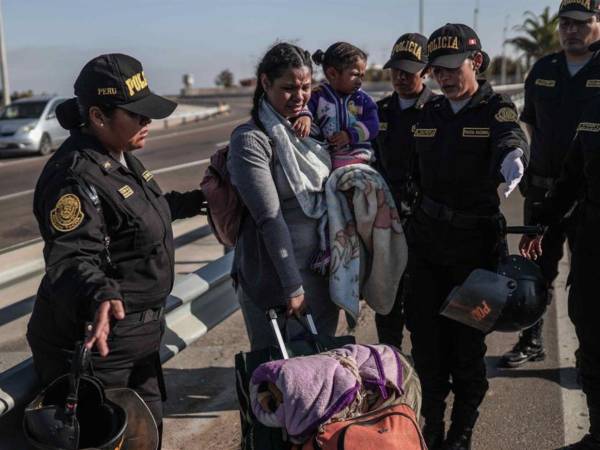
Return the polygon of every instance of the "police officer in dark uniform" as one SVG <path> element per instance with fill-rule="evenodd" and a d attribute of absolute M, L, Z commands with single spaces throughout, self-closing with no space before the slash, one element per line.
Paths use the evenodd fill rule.
<path fill-rule="evenodd" d="M 75 344 L 87 335 L 86 346 L 97 349 L 93 356 L 93 373 L 108 387 L 128 387 L 134 389 L 145 401 L 155 418 L 160 431 L 162 420 L 162 405 L 165 395 L 159 356 L 160 341 L 165 327 L 163 308 L 174 281 L 174 245 L 171 220 L 197 215 L 205 202 L 201 190 L 163 194 L 153 175 L 130 151 L 144 146 L 151 118 L 165 118 L 175 109 L 176 104 L 151 92 L 140 61 L 126 55 L 106 54 L 95 58 L 85 65 L 74 85 L 76 97 L 58 106 L 57 117 L 62 126 L 70 130 L 71 135 L 46 164 L 36 186 L 34 197 L 34 211 L 44 243 L 46 273 L 40 285 L 27 333 L 35 368 L 45 386 L 68 370 Z"/>
<path fill-rule="evenodd" d="M 435 96 L 429 87 L 424 84 L 425 70 L 427 63 L 427 38 L 417 33 L 408 33 L 401 36 L 396 42 L 392 50 L 390 60 L 384 65 L 384 69 L 390 68 L 394 93 L 377 102 L 380 125 L 380 132 L 373 144 L 376 156 L 376 167 L 384 177 L 389 185 L 404 222 L 404 226 L 413 209 L 417 196 L 417 190 L 412 175 L 413 154 L 414 144 L 413 129 L 419 118 L 425 104 Z M 401 348 L 404 324 L 403 303 L 404 290 L 402 281 L 393 309 L 388 315 L 377 314 L 375 318 L 376 326 L 380 342 Z"/>
<path fill-rule="evenodd" d="M 590 421 L 589 433 L 578 443 L 568 448 L 581 450 L 586 449 L 600 449 L 600 328 L 597 321 L 600 316 L 600 302 L 598 298 L 598 281 L 600 277 L 600 183 L 600 97 L 596 96 L 589 102 L 576 129 L 576 136 L 565 160 L 561 174 L 539 210 L 533 209 L 532 221 L 552 227 L 558 224 L 577 201 L 581 199 L 580 214 L 577 230 L 577 238 L 572 260 L 571 275 L 572 280 L 568 300 L 569 316 L 575 327 L 579 342 L 578 359 L 582 382 L 582 387 L 587 399 Z M 535 259 L 543 255 L 541 250 L 546 251 L 546 233 L 543 238 L 524 237 L 520 246 L 523 255 Z M 592 52 L 600 50 L 600 41 L 591 47 Z"/>
<path fill-rule="evenodd" d="M 525 102 L 521 117 L 531 138 L 531 161 L 521 186 L 525 196 L 524 215 L 526 224 L 531 224 L 532 204 L 542 201 L 560 173 L 566 153 L 575 134 L 575 130 L 586 104 L 600 92 L 600 54 L 589 50 L 589 45 L 600 38 L 600 23 L 598 19 L 600 0 L 591 0 L 586 2 L 563 0 L 559 10 L 559 35 L 562 51 L 548 55 L 537 62 L 532 69 L 525 83 Z M 572 251 L 578 214 L 576 209 L 565 218 L 550 228 L 546 234 L 544 255 L 537 261 L 550 287 L 558 274 L 558 264 L 563 255 L 563 246 L 566 238 Z M 500 361 L 501 366 L 516 367 L 528 361 L 542 360 L 545 356 L 542 337 L 543 318 L 536 325 L 523 331 L 513 349 L 505 354 Z"/>
<path fill-rule="evenodd" d="M 523 174 L 528 159 L 528 146 L 525 136 L 518 123 L 518 114 L 509 98 L 495 93 L 488 81 L 477 81 L 477 74 L 485 70 L 490 58 L 483 52 L 479 38 L 470 27 L 460 24 L 448 24 L 432 33 L 428 42 L 429 63 L 434 77 L 445 95 L 425 105 L 422 116 L 414 132 L 419 184 L 421 193 L 420 205 L 410 221 L 408 230 L 410 283 L 405 305 L 407 322 L 411 335 L 413 357 L 423 390 L 422 414 L 425 420 L 424 435 L 429 449 L 471 449 L 471 437 L 480 406 L 488 387 L 484 357 L 486 352 L 485 337 L 482 332 L 440 316 L 440 308 L 453 288 L 461 284 L 474 269 L 494 269 L 498 262 L 501 247 L 498 187 L 504 182 L 503 192 L 505 196 L 515 189 Z M 454 394 L 451 426 L 444 440 L 444 425 L 445 401 L 451 390 Z"/>

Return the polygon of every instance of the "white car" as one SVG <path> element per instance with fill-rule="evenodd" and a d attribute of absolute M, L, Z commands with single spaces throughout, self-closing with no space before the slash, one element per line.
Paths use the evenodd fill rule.
<path fill-rule="evenodd" d="M 68 99 L 56 96 L 44 97 L 39 96 L 20 99 L 3 108 L 0 112 L 0 151 L 7 149 L 20 150 L 37 153 L 43 155 L 49 154 L 52 150 L 57 148 L 69 136 L 69 132 L 60 126 L 55 114 L 56 106 Z"/>

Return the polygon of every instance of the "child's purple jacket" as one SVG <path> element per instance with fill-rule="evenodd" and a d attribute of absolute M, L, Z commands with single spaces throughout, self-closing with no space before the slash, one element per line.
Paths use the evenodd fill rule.
<path fill-rule="evenodd" d="M 370 96 L 361 89 L 352 94 L 342 97 L 338 95 L 328 83 L 324 83 L 314 89 L 308 104 L 308 108 L 312 116 L 314 124 L 318 126 L 324 138 L 327 138 L 339 131 L 347 131 L 351 139 L 351 146 L 358 144 L 363 147 L 376 137 L 379 131 L 379 124 L 377 106 Z"/>

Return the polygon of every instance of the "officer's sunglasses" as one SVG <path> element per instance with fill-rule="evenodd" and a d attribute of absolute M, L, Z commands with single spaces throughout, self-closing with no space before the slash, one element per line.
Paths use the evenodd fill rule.
<path fill-rule="evenodd" d="M 133 119 L 138 121 L 140 125 L 144 126 L 150 123 L 151 123 L 152 119 L 146 116 L 129 111 L 125 109 L 121 108 L 127 115 Z"/>

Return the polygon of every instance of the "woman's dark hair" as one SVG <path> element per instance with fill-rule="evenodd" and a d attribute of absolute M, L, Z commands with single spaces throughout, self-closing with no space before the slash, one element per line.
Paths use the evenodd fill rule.
<path fill-rule="evenodd" d="M 337 42 L 333 44 L 324 52 L 320 49 L 315 52 L 312 57 L 313 61 L 318 65 L 323 65 L 323 70 L 327 70 L 331 66 L 338 71 L 342 71 L 357 61 L 362 60 L 366 61 L 368 57 L 367 53 L 355 46 L 346 42 Z"/>
<path fill-rule="evenodd" d="M 253 106 L 251 112 L 252 118 L 257 125 L 261 127 L 260 121 L 258 115 L 260 101 L 265 93 L 261 81 L 263 73 L 271 83 L 284 74 L 287 70 L 308 67 L 312 75 L 312 66 L 310 53 L 295 45 L 283 42 L 275 45 L 269 49 L 260 62 L 257 69 L 256 76 L 257 83 L 253 98 Z"/>
<path fill-rule="evenodd" d="M 100 104 L 92 104 L 78 97 L 62 102 L 56 109 L 56 117 L 62 127 L 68 130 L 72 130 L 80 128 L 89 124 L 89 109 L 93 106 L 98 107 L 107 117 L 111 117 L 117 107 Z"/>

